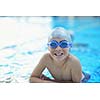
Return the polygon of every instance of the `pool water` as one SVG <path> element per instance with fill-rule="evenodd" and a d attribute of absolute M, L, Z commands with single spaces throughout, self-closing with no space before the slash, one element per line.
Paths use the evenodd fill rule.
<path fill-rule="evenodd" d="M 29 82 L 29 78 L 35 66 L 38 62 L 40 58 L 46 51 L 45 46 L 46 46 L 48 34 L 51 28 L 50 24 L 51 20 L 51 17 L 27 17 L 21 16 L 23 17 L 0 17 L 0 83 L 16 83 L 25 82 Z"/>
<path fill-rule="evenodd" d="M 56 17 L 53 19 L 57 21 L 55 22 L 57 23 L 53 22 L 53 27 L 60 26 L 62 26 L 74 32 L 74 38 L 73 43 L 74 43 L 73 47 L 71 51 L 71 53 L 75 55 L 80 59 L 83 71 L 89 73 L 91 76 L 90 80 L 87 82 L 93 82 L 97 83 L 100 82 L 100 52 L 99 54 L 100 50 L 99 48 L 100 46 L 100 38 L 99 40 L 100 34 L 100 17 L 78 17 L 72 18 L 74 17 L 70 18 L 66 17 L 62 18 Z M 71 22 L 71 24 L 68 23 L 68 22 L 68 20 L 73 20 L 69 22 Z"/>
<path fill-rule="evenodd" d="M 46 46 L 48 36 L 50 31 L 55 27 L 60 26 L 64 27 L 70 31 L 73 35 L 73 47 L 70 52 L 75 55 L 79 58 L 82 66 L 83 71 L 88 73 L 92 76 L 91 77 L 88 81 L 88 83 L 99 83 L 100 81 L 100 48 L 99 50 L 100 44 L 100 39 L 99 41 L 100 33 L 100 17 L 0 17 L 0 46 L 1 44 L 0 51 L 0 83 L 12 83 L 29 82 L 29 78 L 32 72 L 42 55 L 46 52 L 47 52 L 47 44 Z M 48 73 L 47 74 L 51 77 Z"/>

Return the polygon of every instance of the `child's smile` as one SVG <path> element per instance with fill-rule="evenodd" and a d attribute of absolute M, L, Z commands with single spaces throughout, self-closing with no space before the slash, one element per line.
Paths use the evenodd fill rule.
<path fill-rule="evenodd" d="M 62 56 L 64 54 L 61 52 L 59 53 L 55 52 L 54 55 L 57 56 Z"/>
<path fill-rule="evenodd" d="M 56 60 L 60 61 L 59 60 L 61 61 L 62 60 L 65 58 L 66 58 L 66 52 L 67 51 L 63 50 L 58 51 L 60 50 L 55 50 L 53 53 L 52 57 Z M 51 52 L 51 54 L 52 54 L 52 53 Z"/>

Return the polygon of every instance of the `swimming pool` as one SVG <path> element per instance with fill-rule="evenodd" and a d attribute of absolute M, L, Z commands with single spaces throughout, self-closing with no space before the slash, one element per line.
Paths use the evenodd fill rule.
<path fill-rule="evenodd" d="M 100 17 L 75 17 L 69 18 L 64 17 L 62 18 L 56 17 L 53 19 L 57 21 L 55 22 L 57 23 L 53 22 L 53 27 L 60 26 L 62 26 L 68 29 L 73 31 L 74 33 L 74 39 L 73 41 L 74 45 L 71 51 L 71 53 L 75 55 L 80 59 L 82 66 L 83 71 L 87 72 L 91 74 L 91 77 L 89 81 L 87 82 L 93 82 L 97 83 L 100 82 L 100 52 L 99 54 L 100 50 L 99 48 L 100 46 L 100 38 L 99 40 L 100 34 Z M 69 25 L 68 21 L 69 22 L 71 23 Z M 69 21 L 70 19 L 72 21 Z"/>
<path fill-rule="evenodd" d="M 87 82 L 92 83 L 96 83 L 100 82 L 100 56 L 99 52 L 100 42 L 99 38 L 100 36 L 100 17 L 0 17 L 0 40 L 1 38 L 0 45 L 1 45 L 0 50 L 0 83 L 13 83 L 28 82 L 30 76 L 35 66 L 39 60 L 42 55 L 46 52 L 47 52 L 47 48 L 46 46 L 48 34 L 51 29 L 57 26 L 62 26 L 64 27 L 73 33 L 74 38 L 73 40 L 74 44 L 72 50 L 71 48 L 71 53 L 75 55 L 80 59 L 82 66 L 83 71 L 87 72 L 91 74 L 91 79 Z"/>
<path fill-rule="evenodd" d="M 24 82 L 28 82 L 30 76 L 36 64 L 39 60 L 39 59 L 46 50 L 45 48 L 47 41 L 48 34 L 47 34 L 51 27 L 50 25 L 51 19 L 51 17 L 26 17 L 22 16 L 18 17 L 10 17 L 4 16 L 6 17 L 0 17 L 0 83 L 15 83 Z"/>

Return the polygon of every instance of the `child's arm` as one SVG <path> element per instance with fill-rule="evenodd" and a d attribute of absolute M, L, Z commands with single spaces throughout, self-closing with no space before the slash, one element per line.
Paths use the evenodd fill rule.
<path fill-rule="evenodd" d="M 32 83 L 52 83 L 50 82 L 54 83 L 53 82 L 52 80 L 42 80 L 40 77 L 42 73 L 46 66 L 46 63 L 48 59 L 48 54 L 45 54 L 40 61 L 32 73 L 30 79 L 28 80 Z"/>
<path fill-rule="evenodd" d="M 43 80 L 39 78 L 33 76 L 33 77 L 30 78 L 30 82 L 33 83 L 56 83 L 54 81 L 50 80 Z"/>
<path fill-rule="evenodd" d="M 79 60 L 77 59 L 76 59 L 73 64 L 71 71 L 72 75 L 72 79 L 73 83 L 80 83 L 82 78 L 82 68 Z"/>

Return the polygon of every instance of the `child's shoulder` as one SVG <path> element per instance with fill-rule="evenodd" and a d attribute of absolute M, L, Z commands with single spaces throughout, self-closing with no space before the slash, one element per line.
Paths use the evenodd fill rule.
<path fill-rule="evenodd" d="M 80 60 L 75 56 L 74 55 L 70 55 L 70 64 L 72 69 L 75 68 L 73 69 L 77 69 L 81 68 Z"/>
<path fill-rule="evenodd" d="M 42 58 L 47 59 L 51 58 L 50 57 L 50 54 L 49 53 L 45 53 Z"/>
<path fill-rule="evenodd" d="M 50 63 L 52 61 L 51 58 L 51 57 L 49 53 L 45 53 L 42 57 L 41 61 L 43 61 L 41 62 L 47 64 Z"/>
<path fill-rule="evenodd" d="M 74 55 L 70 54 L 70 60 L 74 62 L 80 62 L 78 58 Z"/>

